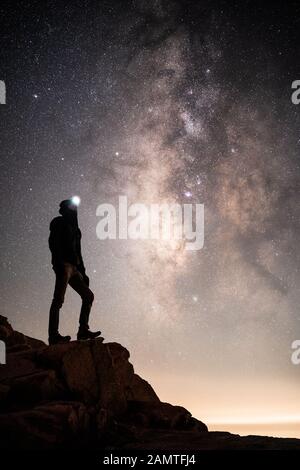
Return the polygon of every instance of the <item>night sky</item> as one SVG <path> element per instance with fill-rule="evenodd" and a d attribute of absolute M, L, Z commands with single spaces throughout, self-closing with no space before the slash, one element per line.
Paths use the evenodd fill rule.
<path fill-rule="evenodd" d="M 129 349 L 136 371 L 151 383 L 162 400 L 183 405 L 206 423 L 225 423 L 230 430 L 230 423 L 261 423 L 298 422 L 298 431 L 291 432 L 300 436 L 300 366 L 291 365 L 291 343 L 300 337 L 300 211 L 299 202 L 300 172 L 300 107 L 291 103 L 291 83 L 300 78 L 300 7 L 298 2 L 230 2 L 161 0 L 112 1 L 34 1 L 1 3 L 0 79 L 6 82 L 8 104 L 0 106 L 1 198 L 1 312 L 18 330 L 47 341 L 48 314 L 54 283 L 48 246 L 49 223 L 58 213 L 58 202 L 75 194 L 80 195 L 79 222 L 83 234 L 82 251 L 95 299 L 91 317 L 91 328 L 100 328 L 106 341 L 118 341 Z M 162 241 L 100 240 L 96 237 L 96 206 L 107 201 L 116 204 L 119 195 L 127 195 L 130 202 L 160 203 L 165 201 L 203 203 L 205 207 L 205 247 L 199 251 L 175 250 Z M 81 299 L 69 288 L 61 315 L 61 334 L 76 335 Z"/>

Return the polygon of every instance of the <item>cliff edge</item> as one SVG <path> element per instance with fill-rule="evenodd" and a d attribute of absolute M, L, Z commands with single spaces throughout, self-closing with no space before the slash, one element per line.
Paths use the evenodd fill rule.
<path fill-rule="evenodd" d="M 300 440 L 253 436 L 242 437 L 225 432 L 209 432 L 206 425 L 192 416 L 190 412 L 183 407 L 161 402 L 151 385 L 134 372 L 128 350 L 118 343 L 104 343 L 102 338 L 83 342 L 74 341 L 67 344 L 48 346 L 39 340 L 28 337 L 14 330 L 5 317 L 0 316 L 0 338 L 6 345 L 6 364 L 0 366 L 0 449 L 58 449 L 62 448 L 115 449 L 199 450 L 204 449 L 300 449 Z"/>

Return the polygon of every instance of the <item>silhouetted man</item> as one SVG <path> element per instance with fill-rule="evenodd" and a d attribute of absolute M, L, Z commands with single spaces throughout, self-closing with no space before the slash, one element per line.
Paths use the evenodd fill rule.
<path fill-rule="evenodd" d="M 56 278 L 54 295 L 50 310 L 49 321 L 49 344 L 64 343 L 70 341 L 71 337 L 60 335 L 58 330 L 59 324 L 59 311 L 63 304 L 66 290 L 68 284 L 81 296 L 82 302 L 77 339 L 80 340 L 91 339 L 100 335 L 101 331 L 91 332 L 89 329 L 89 315 L 94 298 L 94 294 L 89 288 L 89 279 L 85 272 L 85 269 L 81 253 L 81 232 L 78 226 L 77 210 L 80 200 L 76 195 L 72 198 L 61 202 L 59 211 L 61 215 L 53 219 L 50 224 L 49 246 L 52 254 L 52 263 Z"/>

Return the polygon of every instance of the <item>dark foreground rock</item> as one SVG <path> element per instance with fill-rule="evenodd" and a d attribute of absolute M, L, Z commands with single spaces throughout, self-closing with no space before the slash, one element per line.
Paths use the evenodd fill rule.
<path fill-rule="evenodd" d="M 0 316 L 0 339 L 5 342 L 7 349 L 7 363 L 0 366 L 0 448 L 5 449 L 88 449 L 151 449 L 164 450 L 241 449 L 300 449 L 300 439 L 279 439 L 254 436 L 242 437 L 228 433 L 209 432 L 205 424 L 194 418 L 185 408 L 161 402 L 150 384 L 136 374 L 129 360 L 129 351 L 118 343 L 103 343 L 102 339 L 84 342 L 75 341 L 64 345 L 47 346 L 41 341 L 33 339 L 13 330 L 6 318 Z"/>

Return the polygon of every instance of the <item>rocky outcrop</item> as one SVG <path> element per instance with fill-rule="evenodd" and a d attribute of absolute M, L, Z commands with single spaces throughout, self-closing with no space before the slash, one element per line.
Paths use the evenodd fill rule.
<path fill-rule="evenodd" d="M 127 349 L 116 343 L 104 343 L 102 338 L 91 341 L 81 342 L 74 341 L 63 345 L 48 346 L 41 341 L 26 336 L 13 330 L 6 318 L 0 316 L 0 339 L 5 342 L 7 349 L 7 360 L 5 365 L 0 365 L 0 448 L 5 449 L 132 449 L 182 450 L 221 449 L 247 449 L 251 448 L 268 449 L 300 449 L 300 441 L 293 439 L 277 439 L 254 436 L 242 437 L 228 433 L 209 433 L 205 424 L 194 418 L 185 408 L 161 402 L 150 384 L 136 374 L 129 360 L 130 355 Z"/>
<path fill-rule="evenodd" d="M 132 365 L 129 361 L 129 351 L 118 343 L 103 343 L 103 339 L 81 342 L 74 341 L 67 344 L 48 346 L 39 340 L 35 340 L 15 331 L 4 317 L 0 317 L 0 338 L 7 344 L 7 364 L 0 366 L 0 432 L 3 437 L 0 441 L 0 448 L 10 448 L 39 449 L 44 448 L 105 446 L 114 444 L 125 445 L 128 441 L 138 442 L 145 429 L 189 429 L 193 429 L 195 433 L 207 432 L 207 426 L 192 417 L 188 411 L 181 407 L 161 402 L 150 384 L 135 373 Z"/>

